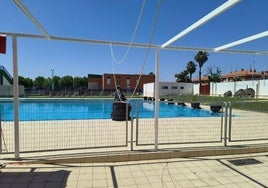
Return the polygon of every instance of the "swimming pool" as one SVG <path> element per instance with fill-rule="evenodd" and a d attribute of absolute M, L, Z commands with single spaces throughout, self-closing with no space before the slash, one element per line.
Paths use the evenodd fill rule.
<path fill-rule="evenodd" d="M 113 99 L 26 99 L 20 100 L 19 107 L 19 121 L 55 120 L 68 120 L 91 119 L 111 119 L 111 116 Z M 201 109 L 199 110 L 195 110 L 189 107 L 185 107 L 177 105 L 172 105 L 165 103 L 159 103 L 159 118 L 191 117 L 218 117 L 221 115 L 216 113 L 212 113 L 208 110 Z M 150 102 L 139 99 L 134 99 L 129 102 L 131 104 L 132 108 L 130 115 L 135 118 L 137 115 L 137 110 L 139 118 L 154 118 L 154 112 L 155 106 L 154 102 Z M 1 121 L 13 121 L 14 116 L 13 101 L 5 101 L 0 103 L 1 117 Z"/>

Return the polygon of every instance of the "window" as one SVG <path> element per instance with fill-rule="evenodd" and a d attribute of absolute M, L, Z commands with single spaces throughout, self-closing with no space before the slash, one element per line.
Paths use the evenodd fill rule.
<path fill-rule="evenodd" d="M 178 87 L 176 86 L 172 86 L 172 89 L 178 89 Z"/>
<path fill-rule="evenodd" d="M 110 77 L 107 77 L 107 85 L 110 85 Z"/>
<path fill-rule="evenodd" d="M 116 77 L 116 83 L 119 87 L 120 83 L 120 76 Z"/>
<path fill-rule="evenodd" d="M 184 88 L 184 86 L 182 86 L 179 88 L 183 90 Z"/>
<path fill-rule="evenodd" d="M 168 89 L 168 86 L 162 86 L 161 89 Z"/>
<path fill-rule="evenodd" d="M 130 78 L 128 76 L 126 82 L 127 82 L 127 86 L 131 85 L 130 84 Z"/>

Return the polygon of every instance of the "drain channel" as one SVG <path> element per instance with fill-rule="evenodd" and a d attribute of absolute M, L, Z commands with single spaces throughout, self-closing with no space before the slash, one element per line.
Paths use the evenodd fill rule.
<path fill-rule="evenodd" d="M 257 160 L 253 158 L 247 158 L 245 159 L 230 160 L 227 161 L 229 162 L 236 166 L 253 165 L 256 164 L 261 164 L 262 162 Z"/>

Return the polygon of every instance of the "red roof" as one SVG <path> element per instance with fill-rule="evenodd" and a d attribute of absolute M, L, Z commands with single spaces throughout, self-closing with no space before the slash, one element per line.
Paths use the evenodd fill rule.
<path fill-rule="evenodd" d="M 254 78 L 259 78 L 263 76 L 261 72 L 254 71 L 250 70 L 240 70 L 242 71 L 237 71 L 226 74 L 221 75 L 221 77 L 222 79 L 231 78 L 239 77 L 244 78 L 252 78 L 254 75 Z M 208 76 L 205 76 L 201 77 L 201 82 L 204 82 L 208 81 Z M 197 83 L 199 83 L 199 78 L 197 77 L 198 78 L 193 78 L 192 82 Z M 266 72 L 268 71 L 263 71 Z"/>
<path fill-rule="evenodd" d="M 208 76 L 205 76 L 201 77 L 201 82 L 209 81 L 208 80 Z M 192 82 L 197 83 L 199 82 L 199 77 L 195 78 L 194 79 L 193 77 Z"/>
<path fill-rule="evenodd" d="M 223 78 L 227 78 L 242 77 L 240 78 L 245 77 L 252 77 L 254 74 L 254 77 L 260 77 L 262 76 L 261 72 L 258 72 L 250 70 L 240 70 L 242 71 L 237 71 L 222 75 L 221 77 Z"/>

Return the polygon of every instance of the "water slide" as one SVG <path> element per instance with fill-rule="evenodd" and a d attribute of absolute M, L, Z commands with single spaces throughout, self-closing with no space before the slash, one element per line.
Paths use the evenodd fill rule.
<path fill-rule="evenodd" d="M 13 79 L 11 75 L 6 69 L 4 66 L 0 65 L 0 85 L 12 85 L 13 83 L 12 79 L 13 81 Z"/>

